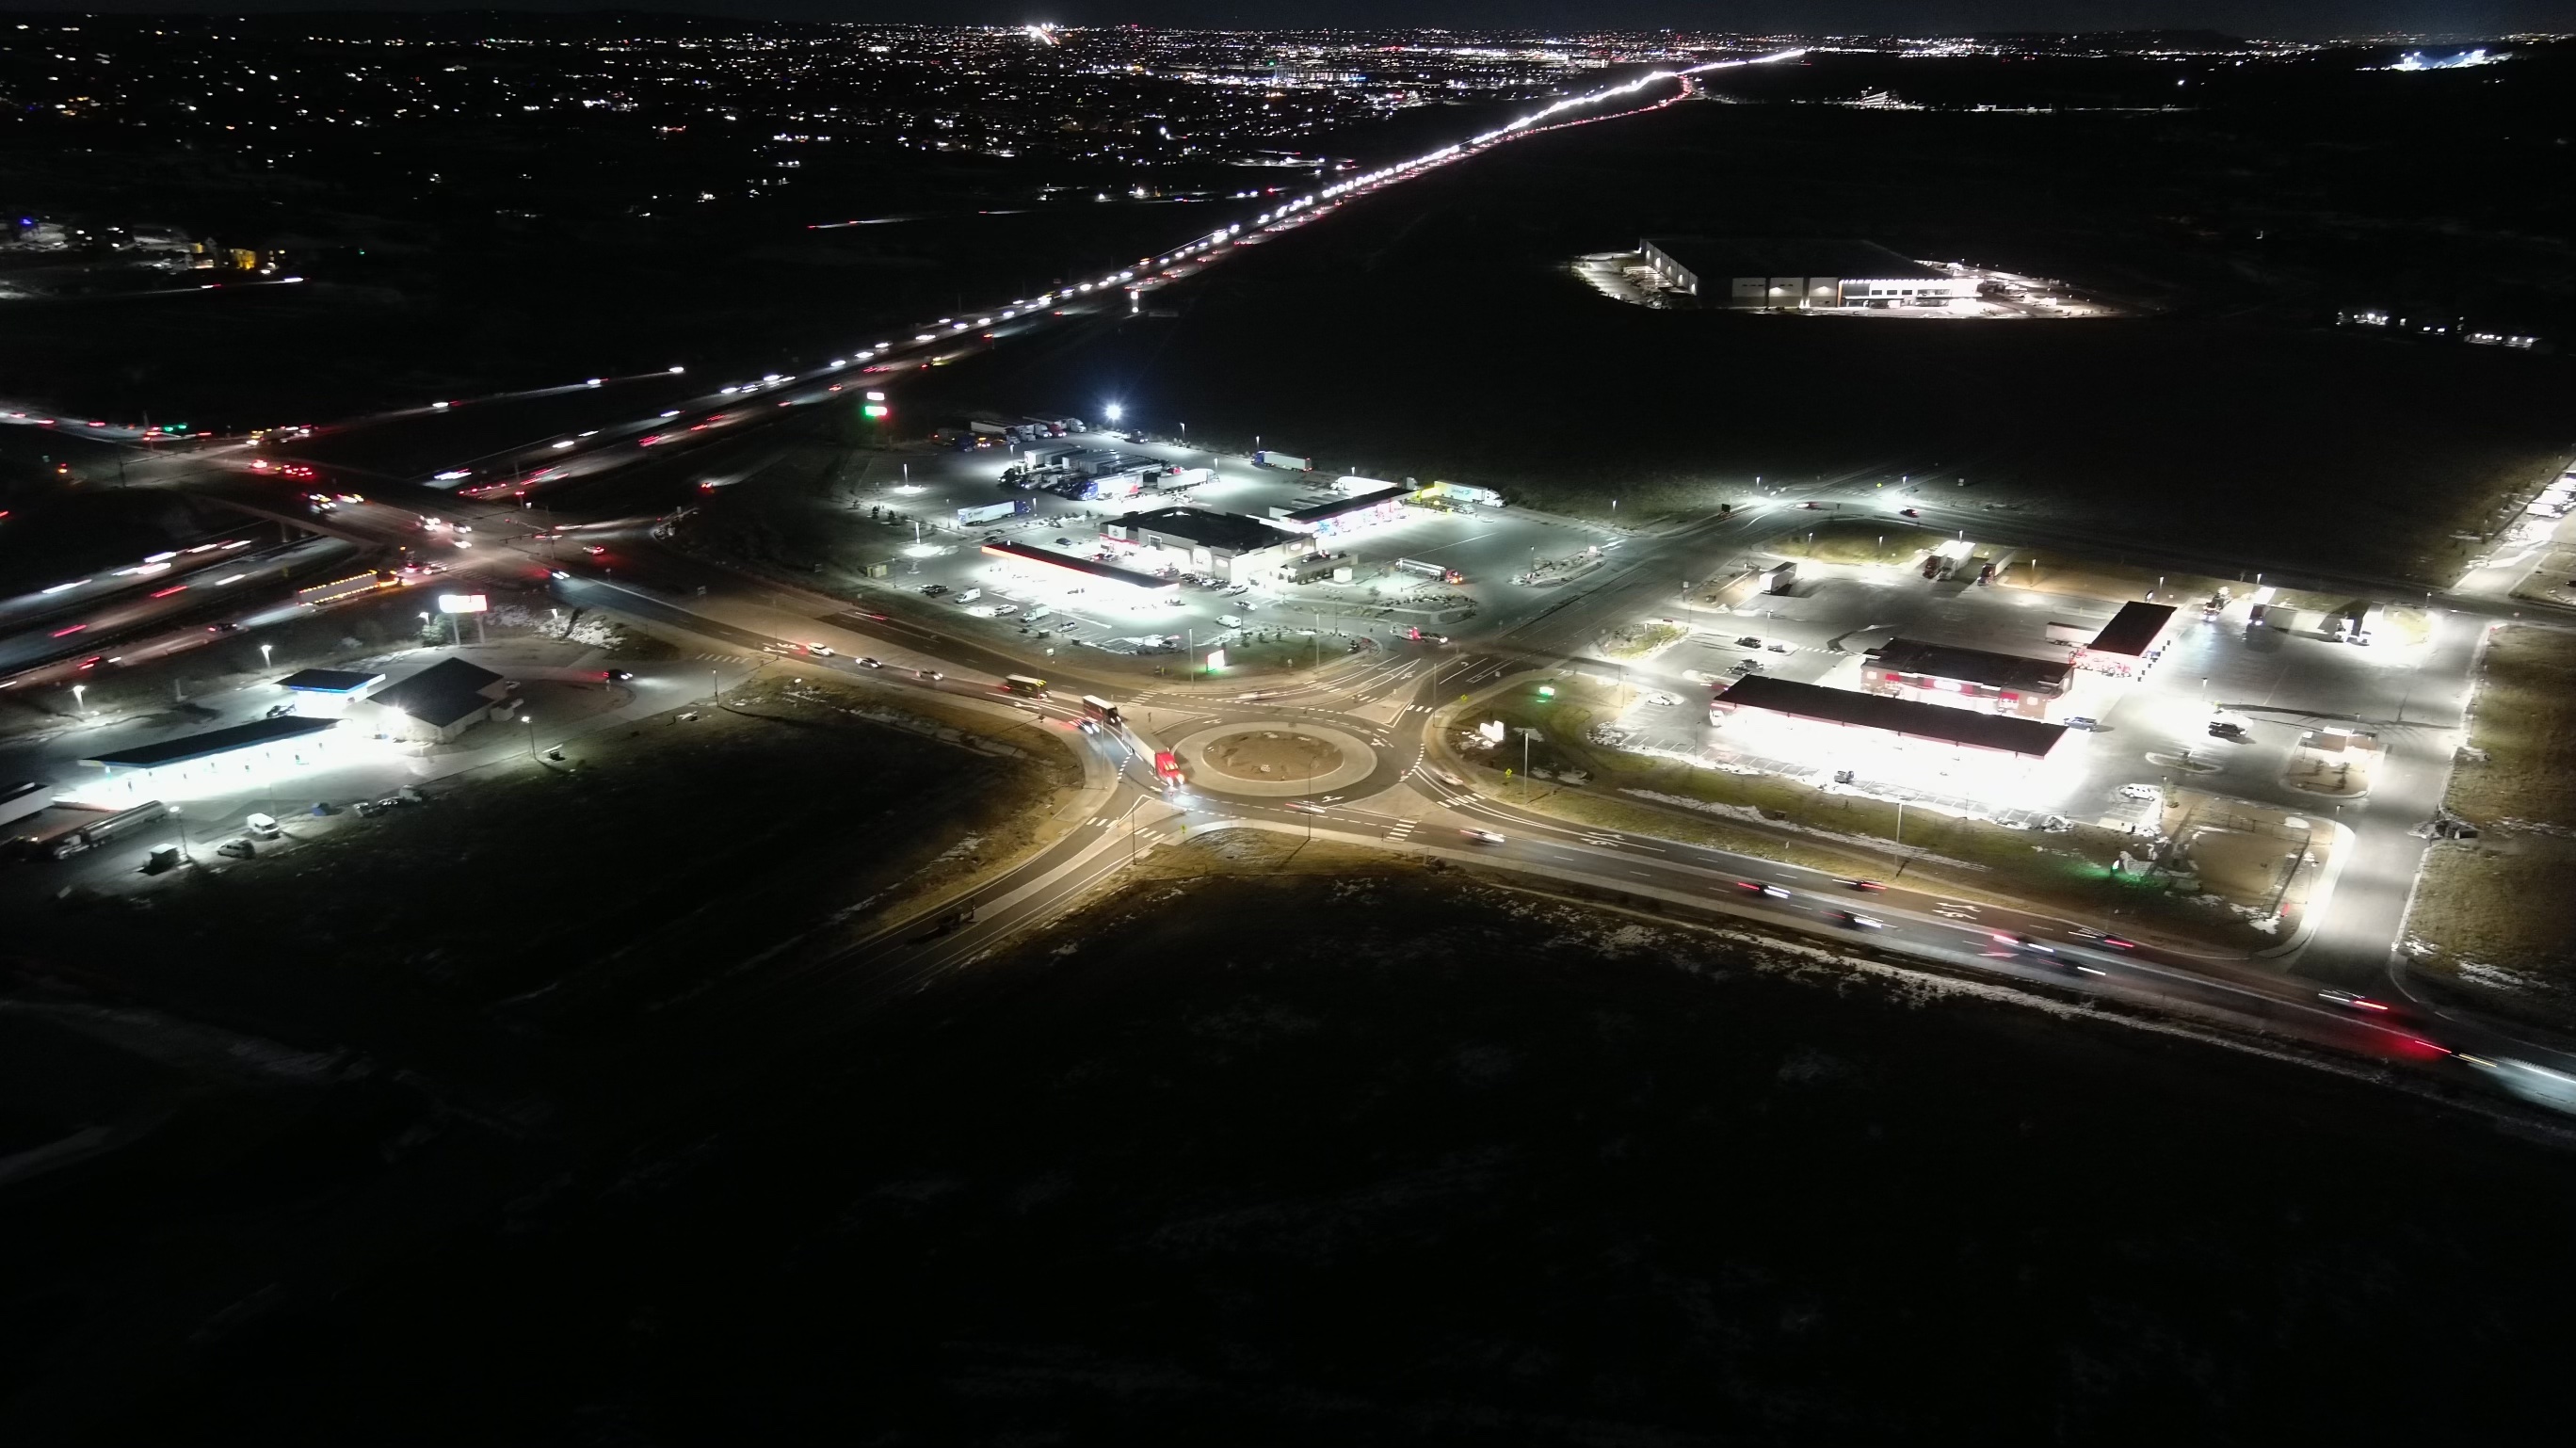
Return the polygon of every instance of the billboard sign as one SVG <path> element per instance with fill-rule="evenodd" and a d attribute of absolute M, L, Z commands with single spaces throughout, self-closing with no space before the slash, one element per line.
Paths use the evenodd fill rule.
<path fill-rule="evenodd" d="M 488 596 L 481 594 L 441 594 L 437 600 L 441 612 L 450 614 L 481 613 L 488 611 Z"/>

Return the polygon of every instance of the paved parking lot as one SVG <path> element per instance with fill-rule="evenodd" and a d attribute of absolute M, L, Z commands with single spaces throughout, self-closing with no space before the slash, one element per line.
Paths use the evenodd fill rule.
<path fill-rule="evenodd" d="M 1128 513 L 1178 506 L 1257 517 L 1335 497 L 1330 473 L 1300 474 L 1256 467 L 1236 457 L 1094 433 L 1067 440 L 1177 466 L 1211 468 L 1210 481 L 1176 493 L 1150 492 L 1119 501 L 1077 501 L 1002 484 L 1002 472 L 1022 460 L 1018 448 L 935 453 L 872 463 L 866 483 L 845 495 L 854 509 L 884 508 L 905 517 L 893 540 L 918 523 L 920 542 L 899 543 L 888 585 L 915 590 L 944 588 L 939 597 L 973 616 L 1035 622 L 1029 631 L 1125 651 L 1147 639 L 1178 638 L 1193 647 L 1248 629 L 1391 635 L 1413 626 L 1435 631 L 1459 622 L 1458 609 L 1472 609 L 1477 629 L 1494 628 L 1536 614 L 1583 585 L 1529 586 L 1513 583 L 1539 560 L 1565 558 L 1605 544 L 1604 565 L 1615 564 L 1617 534 L 1609 529 L 1484 506 L 1453 512 L 1411 508 L 1401 520 L 1320 540 L 1323 549 L 1351 557 L 1353 582 L 1295 585 L 1271 578 L 1239 591 L 1183 585 L 1177 603 L 1145 603 L 1111 586 L 1056 580 L 980 552 L 987 538 L 1141 567 L 1154 559 L 1102 534 L 1101 527 Z M 1020 499 L 1030 502 L 1030 514 L 986 525 L 959 527 L 957 509 Z M 1467 581 L 1456 585 L 1392 567 L 1399 557 L 1459 570 Z"/>
<path fill-rule="evenodd" d="M 2169 782 L 2260 801 L 2332 813 L 2339 801 L 2293 788 L 2284 778 L 2302 734 L 2321 725 L 2365 729 L 2392 743 L 2456 725 L 2461 706 L 2457 687 L 2475 631 L 2454 621 L 2424 645 L 2357 646 L 2247 626 L 2242 604 L 2213 622 L 2187 607 L 2164 656 L 2142 680 L 2120 680 L 2079 670 L 2058 717 L 2090 716 L 2100 727 L 2075 732 L 2007 804 L 2090 820 L 2132 812 L 2120 786 Z M 2034 657 L 2065 657 L 2066 649 L 2046 640 L 2048 622 L 2100 625 L 2119 605 L 2097 598 L 1958 583 L 1927 584 L 1907 568 L 1806 564 L 1792 594 L 1758 597 L 1732 611 L 1685 610 L 1694 634 L 1646 662 L 1603 671 L 1688 701 L 1684 708 L 1632 704 L 1622 721 L 1640 746 L 1677 754 L 1724 754 L 1728 743 L 1696 706 L 1749 658 L 1774 677 L 1838 688 L 1859 689 L 1862 651 L 1899 636 Z M 2246 738 L 2239 742 L 2210 737 L 2207 723 L 2220 707 L 2246 720 Z M 1864 781 L 1894 788 L 1904 781 Z"/>

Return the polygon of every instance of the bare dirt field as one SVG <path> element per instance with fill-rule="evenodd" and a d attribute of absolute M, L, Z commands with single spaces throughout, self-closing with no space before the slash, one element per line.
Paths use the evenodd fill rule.
<path fill-rule="evenodd" d="M 1159 296 L 1175 315 L 1105 324 L 1043 351 L 997 351 L 921 383 L 923 403 L 1023 413 L 1116 391 L 1137 423 L 1231 446 L 1288 446 L 1329 466 L 1494 485 L 1530 506 L 1634 522 L 1747 501 L 1753 487 L 1938 474 L 1945 501 L 2095 531 L 2131 546 L 2264 567 L 2448 583 L 2503 492 L 2552 471 L 2568 443 L 2556 411 L 2570 362 L 2494 349 L 2406 345 L 2335 329 L 2314 269 L 2336 253 L 2306 222 L 2266 214 L 2266 225 L 2311 235 L 2295 252 L 2254 248 L 2230 266 L 2178 216 L 2199 212 L 2212 191 L 2253 212 L 2314 179 L 2290 174 L 2253 190 L 2192 121 L 2056 115 L 2046 129 L 1964 117 L 1695 104 L 1539 137 L 1371 198 Z M 1658 234 L 1867 236 L 1913 257 L 1961 257 L 2076 279 L 2132 278 L 2187 300 L 2158 316 L 2054 326 L 2005 322 L 1873 327 L 1831 319 L 1646 310 L 1607 299 L 1564 271 L 1564 259 Z M 1865 172 L 1775 164 L 1778 153 L 1877 155 Z M 2359 184 L 2323 207 L 2364 205 Z M 1981 181 L 1962 185 L 1957 168 L 1970 154 Z"/>
<path fill-rule="evenodd" d="M 2428 853 L 2405 929 L 2417 965 L 2513 1001 L 2561 1012 L 2576 1010 L 2576 894 L 2566 884 L 2576 873 L 2576 636 L 2559 629 L 2507 626 L 2494 629 L 2483 652 L 2469 731 L 2470 750 L 2453 769 L 2446 806 L 2482 831 L 2477 840 L 2436 844 Z"/>
<path fill-rule="evenodd" d="M 1022 949 L 950 978 L 848 1033 L 722 1127 L 562 1181 L 327 1300 L 290 1295 L 98 1406 L 105 1437 L 276 1442 L 552 1439 L 834 1441 L 1696 1443 L 1914 1440 L 2148 1442 L 2510 1434 L 2545 1420 L 2550 1346 L 2576 1252 L 2547 1234 L 2456 1231 L 2387 1181 L 2440 1181 L 2453 1200 L 2509 1201 L 2544 1218 L 2576 1208 L 2576 1170 L 2549 1147 L 2481 1130 L 2358 1081 L 1480 885 L 1400 870 L 1300 875 L 1294 841 L 1161 852 L 1147 878 Z M 2441 1333 L 2390 1333 L 2387 1323 L 2435 1317 Z"/>

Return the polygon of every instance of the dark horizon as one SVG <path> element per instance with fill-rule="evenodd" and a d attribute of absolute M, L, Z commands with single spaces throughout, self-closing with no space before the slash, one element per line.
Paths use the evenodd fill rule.
<path fill-rule="evenodd" d="M 1470 5 L 1458 0 L 1418 0 L 1390 5 L 1373 0 L 1306 0 L 1252 7 L 1228 0 L 1030 0 L 1027 4 L 989 3 L 968 14 L 938 0 L 706 0 L 688 4 L 480 3 L 312 4 L 299 0 L 193 5 L 156 0 L 66 0 L 4 7 L 9 15 L 172 15 L 397 14 L 471 11 L 562 14 L 644 12 L 739 20 L 777 20 L 965 26 L 1040 23 L 1086 27 L 1134 24 L 1156 27 L 1269 30 L 1437 28 L 1472 31 L 1682 31 L 1755 34 L 1964 36 L 1986 34 L 2213 31 L 2250 39 L 2366 39 L 2396 36 L 2487 37 L 2534 33 L 2576 33 L 2576 0 L 2496 0 L 2475 4 L 2428 3 L 2424 0 L 2348 0 L 2322 7 L 2281 0 L 2240 0 L 2236 3 L 2152 4 L 2128 0 L 2033 3 L 2029 0 L 1827 0 L 1819 5 L 1760 0 L 1714 6 L 1674 0 L 1617 0 L 1613 4 L 1574 6 L 1529 0 Z"/>

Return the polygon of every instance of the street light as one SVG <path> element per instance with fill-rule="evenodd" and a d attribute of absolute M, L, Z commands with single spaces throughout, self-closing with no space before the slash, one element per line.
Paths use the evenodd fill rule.
<path fill-rule="evenodd" d="M 1104 414 L 1107 420 L 1113 424 L 1119 422 L 1123 416 L 1123 405 L 1113 402 L 1105 405 Z"/>
<path fill-rule="evenodd" d="M 534 748 L 534 720 L 532 714 L 528 713 L 523 710 L 520 716 L 522 723 L 528 728 L 526 736 L 528 755 L 532 761 L 536 758 L 536 752 Z"/>
<path fill-rule="evenodd" d="M 270 665 L 273 644 L 263 642 L 260 646 L 263 657 L 263 668 L 264 672 Z"/>

